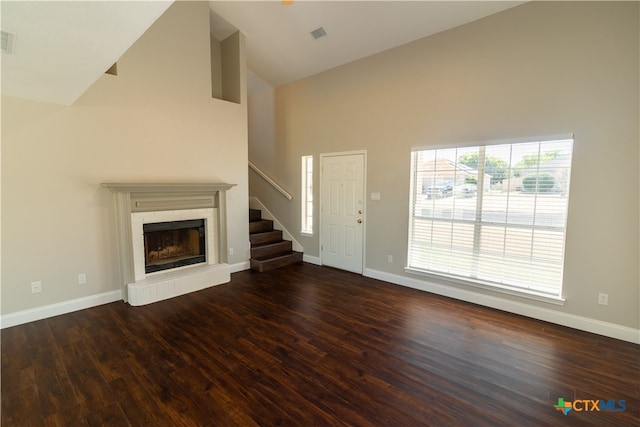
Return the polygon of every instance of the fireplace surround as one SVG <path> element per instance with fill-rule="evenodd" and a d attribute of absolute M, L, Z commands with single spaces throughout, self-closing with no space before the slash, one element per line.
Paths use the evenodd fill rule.
<path fill-rule="evenodd" d="M 230 281 L 230 273 L 227 261 L 226 208 L 226 192 L 235 185 L 224 183 L 103 183 L 102 187 L 107 188 L 114 193 L 116 235 L 118 251 L 118 264 L 124 300 L 132 305 L 144 305 Z M 145 251 L 145 228 L 154 232 L 165 223 L 178 223 L 193 225 L 197 222 L 199 242 L 206 255 L 197 255 L 191 264 L 171 265 L 166 269 L 146 268 L 150 257 L 157 264 L 173 256 L 179 251 L 192 252 L 194 248 L 185 248 L 191 244 L 186 236 L 172 242 L 170 237 L 164 237 L 164 246 L 153 243 L 156 247 Z"/>

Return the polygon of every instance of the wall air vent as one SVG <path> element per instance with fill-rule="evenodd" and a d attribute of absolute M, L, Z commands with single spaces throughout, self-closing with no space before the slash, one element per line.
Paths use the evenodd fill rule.
<path fill-rule="evenodd" d="M 318 28 L 318 29 L 311 31 L 311 35 L 315 38 L 313 39 L 318 39 L 327 35 L 326 31 L 321 27 Z"/>
<path fill-rule="evenodd" d="M 15 34 L 4 30 L 0 30 L 1 40 L 1 47 L 0 52 L 8 54 L 12 54 L 14 46 Z"/>

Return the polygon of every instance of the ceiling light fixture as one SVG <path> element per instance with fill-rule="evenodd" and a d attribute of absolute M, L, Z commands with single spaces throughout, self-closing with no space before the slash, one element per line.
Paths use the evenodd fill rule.
<path fill-rule="evenodd" d="M 311 35 L 315 38 L 313 39 L 318 39 L 327 35 L 327 34 L 323 27 L 320 27 L 315 30 L 311 31 Z"/>

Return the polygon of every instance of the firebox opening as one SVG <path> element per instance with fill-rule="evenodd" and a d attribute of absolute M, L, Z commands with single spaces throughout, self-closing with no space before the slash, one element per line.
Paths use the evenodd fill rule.
<path fill-rule="evenodd" d="M 206 262 L 205 225 L 205 219 L 177 221 L 143 224 L 145 260 L 145 273 L 149 273 L 195 264 Z"/>

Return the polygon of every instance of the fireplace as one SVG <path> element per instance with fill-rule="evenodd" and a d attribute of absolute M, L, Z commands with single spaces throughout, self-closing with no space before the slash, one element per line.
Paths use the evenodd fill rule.
<path fill-rule="evenodd" d="M 205 225 L 205 220 L 201 219 L 176 221 L 143 224 L 143 234 L 145 261 L 145 273 L 151 273 L 206 262 Z"/>
<path fill-rule="evenodd" d="M 230 270 L 227 261 L 226 194 L 234 185 L 222 183 L 165 184 L 145 183 L 104 183 L 103 187 L 110 189 L 114 194 L 116 216 L 115 220 L 120 275 L 123 291 L 123 299 L 131 305 L 143 305 L 228 282 L 230 278 Z"/>
<path fill-rule="evenodd" d="M 134 212 L 130 213 L 131 235 L 131 242 L 135 283 L 146 283 L 160 275 L 195 267 L 201 265 L 216 265 L 225 261 L 221 257 L 225 253 L 219 250 L 221 246 L 219 237 L 221 229 L 218 208 L 205 208 L 201 209 L 180 209 Z M 145 230 L 152 232 L 150 242 Z M 197 233 L 199 242 L 193 242 Z M 199 240 L 202 233 L 204 241 Z M 150 260 L 152 265 L 148 265 Z"/>

